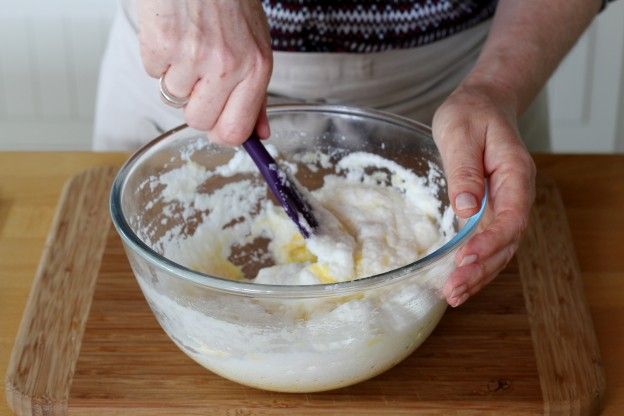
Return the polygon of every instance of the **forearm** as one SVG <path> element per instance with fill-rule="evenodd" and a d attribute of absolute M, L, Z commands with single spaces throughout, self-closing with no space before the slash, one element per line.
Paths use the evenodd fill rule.
<path fill-rule="evenodd" d="M 517 115 L 522 114 L 540 90 L 560 62 L 589 24 L 600 8 L 601 0 L 500 0 L 489 35 L 477 63 L 464 82 L 465 85 L 483 85 L 494 86 L 504 94 L 511 103 Z"/>

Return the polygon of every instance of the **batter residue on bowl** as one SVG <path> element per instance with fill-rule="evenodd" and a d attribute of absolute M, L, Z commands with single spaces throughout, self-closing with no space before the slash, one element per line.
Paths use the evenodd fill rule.
<path fill-rule="evenodd" d="M 201 222 L 191 235 L 181 235 L 174 229 L 162 239 L 162 252 L 168 258 L 189 268 L 214 276 L 238 280 L 251 277 L 256 284 L 304 285 L 341 282 L 382 273 L 410 263 L 438 248 L 453 235 L 452 213 L 449 208 L 441 215 L 435 178 L 437 171 L 431 168 L 429 177 L 420 177 L 396 163 L 371 153 L 355 152 L 342 157 L 333 167 L 333 173 L 325 175 L 323 185 L 307 195 L 321 226 L 312 238 L 304 240 L 282 209 L 267 198 L 266 185 L 261 181 L 248 178 L 226 184 L 207 193 L 197 192 L 206 181 L 255 172 L 256 167 L 244 151 L 239 150 L 228 163 L 211 172 L 190 160 L 183 165 L 160 176 L 156 183 L 165 186 L 161 196 L 168 203 L 176 203 L 183 211 L 183 215 L 191 216 L 201 212 Z M 295 156 L 296 161 L 303 163 L 311 170 L 331 166 L 328 155 L 319 151 Z M 245 263 L 267 265 L 253 270 L 253 277 L 244 271 Z M 295 174 L 298 165 L 289 162 L 288 168 Z"/>

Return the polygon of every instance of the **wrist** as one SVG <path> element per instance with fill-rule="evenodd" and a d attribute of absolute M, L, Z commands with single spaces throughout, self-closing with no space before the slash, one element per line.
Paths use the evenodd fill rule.
<path fill-rule="evenodd" d="M 496 105 L 498 109 L 503 111 L 512 117 L 517 118 L 521 111 L 517 90 L 512 84 L 492 75 L 473 71 L 460 84 L 454 93 L 466 93 L 476 97 L 482 97 L 487 100 Z"/>

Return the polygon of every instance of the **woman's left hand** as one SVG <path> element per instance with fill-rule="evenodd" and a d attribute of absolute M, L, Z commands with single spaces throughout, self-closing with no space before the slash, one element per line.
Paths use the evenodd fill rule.
<path fill-rule="evenodd" d="M 457 253 L 455 259 L 457 266 L 443 288 L 443 294 L 450 305 L 455 307 L 460 305 L 491 281 L 507 264 L 517 249 L 526 226 L 535 191 L 535 166 L 518 133 L 515 99 L 504 87 L 485 83 L 470 83 L 465 81 L 446 100 L 436 112 L 433 122 L 433 136 L 441 154 L 447 178 L 449 197 L 456 215 L 465 219 L 478 212 L 487 182 L 489 197 L 485 224 Z"/>

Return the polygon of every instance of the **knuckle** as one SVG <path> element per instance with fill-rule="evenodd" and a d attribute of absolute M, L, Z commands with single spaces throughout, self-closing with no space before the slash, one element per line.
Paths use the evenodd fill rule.
<path fill-rule="evenodd" d="M 440 149 L 443 157 L 452 154 L 464 154 L 468 151 L 472 154 L 481 153 L 483 147 L 486 134 L 486 127 L 480 120 L 467 118 L 462 114 L 466 112 L 460 109 L 453 114 L 442 116 L 438 123 L 433 125 L 433 134 L 434 140 Z"/>
<path fill-rule="evenodd" d="M 162 75 L 162 71 L 165 64 L 165 59 L 153 45 L 148 43 L 141 43 L 140 48 L 140 53 L 142 62 L 144 67 L 146 71 L 151 77 L 156 78 Z"/>
<path fill-rule="evenodd" d="M 185 111 L 185 120 L 189 127 L 202 131 L 206 131 L 210 129 L 211 125 L 205 114 L 200 112 L 194 111 L 188 107 Z"/>
<path fill-rule="evenodd" d="M 215 135 L 220 141 L 229 145 L 237 145 L 243 142 L 247 137 L 249 133 L 246 128 L 237 123 L 221 123 L 213 129 Z"/>
<path fill-rule="evenodd" d="M 160 54 L 169 56 L 175 52 L 179 43 L 180 35 L 178 26 L 173 19 L 161 18 L 156 20 L 155 25 L 145 32 L 145 36 L 142 38 L 143 42 L 152 44 Z"/>
<path fill-rule="evenodd" d="M 260 57 L 262 58 L 262 61 L 270 66 L 272 66 L 273 60 L 273 51 L 270 45 L 270 43 L 269 43 L 263 47 L 260 47 L 259 50 Z"/>
<path fill-rule="evenodd" d="M 178 49 L 180 37 L 179 25 L 174 19 L 162 16 L 157 19 L 152 19 L 139 30 L 138 37 L 141 55 L 145 67 L 150 76 L 157 77 L 161 75 L 170 59 Z"/>
<path fill-rule="evenodd" d="M 157 60 L 166 61 L 170 59 L 173 55 L 176 49 L 178 44 L 177 39 L 166 36 L 157 41 L 150 41 L 145 43 L 145 49 L 150 57 Z"/>
<path fill-rule="evenodd" d="M 471 185 L 482 187 L 483 175 L 481 170 L 473 166 L 461 165 L 452 168 L 449 174 L 449 179 L 451 183 L 455 182 L 461 182 L 465 185 L 467 183 Z"/>
<path fill-rule="evenodd" d="M 195 64 L 201 63 L 205 60 L 206 56 L 204 52 L 204 45 L 200 38 L 198 34 L 190 34 L 183 43 L 183 55 L 185 59 Z"/>
<path fill-rule="evenodd" d="M 498 226 L 495 224 L 491 224 L 488 228 L 483 231 L 476 236 L 475 237 L 475 241 L 473 249 L 476 253 L 479 253 L 479 256 L 486 257 L 490 255 L 493 249 L 492 243 L 497 241 L 500 237 L 501 233 Z"/>
<path fill-rule="evenodd" d="M 177 37 L 171 36 L 165 36 L 159 41 L 160 49 L 161 49 L 163 54 L 167 54 L 168 55 L 172 53 L 176 50 L 178 45 L 178 41 Z"/>
<path fill-rule="evenodd" d="M 508 148 L 508 158 L 516 167 L 529 171 L 535 168 L 533 160 L 531 156 L 525 147 L 521 142 L 521 138 L 514 138 L 509 140 L 510 144 Z"/>
<path fill-rule="evenodd" d="M 527 151 L 523 148 L 519 153 L 517 157 L 518 162 L 523 169 L 528 172 L 530 177 L 534 178 L 536 172 L 536 168 L 535 163 L 533 159 Z"/>
<path fill-rule="evenodd" d="M 254 71 L 258 73 L 260 77 L 264 79 L 268 79 L 272 71 L 272 54 L 269 52 L 267 55 L 262 49 L 258 49 L 255 54 L 255 58 L 253 63 L 254 65 Z"/>
<path fill-rule="evenodd" d="M 516 159 L 506 164 L 501 170 L 501 174 L 506 177 L 513 178 L 517 181 L 519 181 L 522 185 L 527 187 L 527 191 L 531 187 L 534 181 L 534 174 L 528 164 L 525 164 L 517 159 Z"/>
<path fill-rule="evenodd" d="M 468 120 L 462 118 L 458 120 L 454 113 L 454 106 L 452 105 L 446 104 L 444 108 L 440 108 L 435 114 L 432 124 L 434 138 L 444 143 L 449 141 L 453 141 L 455 137 L 466 137 L 466 132 L 470 130 L 470 124 Z"/>
<path fill-rule="evenodd" d="M 153 78 L 159 78 L 162 74 L 162 70 L 163 66 L 157 61 L 153 60 L 150 56 L 146 56 L 142 55 L 142 59 L 144 68 L 148 75 Z"/>
<path fill-rule="evenodd" d="M 479 247 L 488 253 L 492 254 L 491 250 L 496 247 L 500 248 L 511 245 L 513 254 L 518 246 L 528 225 L 528 214 L 519 209 L 507 209 L 497 214 L 497 219 L 490 224 L 487 229 L 474 237 L 479 239 Z M 490 249 L 484 249 L 487 245 Z"/>
<path fill-rule="evenodd" d="M 215 52 L 217 61 L 219 62 L 220 70 L 221 68 L 220 75 L 222 78 L 238 70 L 241 65 L 241 61 L 239 56 L 237 56 L 231 48 L 224 46 L 225 47 L 218 48 Z"/>
<path fill-rule="evenodd" d="M 150 27 L 156 31 L 164 33 L 169 33 L 173 31 L 178 27 L 177 22 L 177 16 L 167 13 L 156 13 L 154 17 L 148 20 Z"/>

